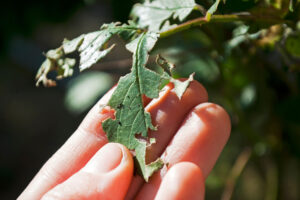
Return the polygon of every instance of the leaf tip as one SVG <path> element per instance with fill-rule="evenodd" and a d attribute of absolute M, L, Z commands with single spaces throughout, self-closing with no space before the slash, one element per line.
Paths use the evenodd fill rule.
<path fill-rule="evenodd" d="M 189 78 L 186 80 L 182 82 L 182 81 L 172 78 L 171 78 L 170 82 L 171 81 L 174 85 L 173 91 L 174 90 L 176 94 L 179 99 L 179 101 L 182 97 L 184 93 L 189 86 L 190 84 L 194 79 L 195 72 L 191 74 L 190 74 Z"/>

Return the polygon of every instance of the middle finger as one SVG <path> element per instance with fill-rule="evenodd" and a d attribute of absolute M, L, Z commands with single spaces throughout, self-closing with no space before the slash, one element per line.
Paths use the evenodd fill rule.
<path fill-rule="evenodd" d="M 156 143 L 152 144 L 147 150 L 146 155 L 146 162 L 149 163 L 153 161 L 160 156 L 176 132 L 188 112 L 194 107 L 199 104 L 207 101 L 208 97 L 207 93 L 205 89 L 200 83 L 196 81 L 192 81 L 180 100 L 173 89 L 173 84 L 169 83 L 160 93 L 159 97 L 157 99 L 153 99 L 146 107 L 145 110 L 149 112 L 151 116 L 153 125 L 158 127 L 157 131 L 149 131 L 148 136 L 156 139 Z M 126 199 L 132 199 L 136 194 L 140 187 L 142 186 L 143 182 L 142 178 L 139 176 L 134 176 L 131 186 L 127 194 Z"/>

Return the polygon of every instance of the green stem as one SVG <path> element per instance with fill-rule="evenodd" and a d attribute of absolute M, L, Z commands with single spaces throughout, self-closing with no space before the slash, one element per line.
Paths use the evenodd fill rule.
<path fill-rule="evenodd" d="M 222 195 L 221 200 L 230 200 L 232 196 L 236 183 L 241 175 L 249 160 L 251 156 L 252 152 L 252 150 L 246 147 L 239 155 L 233 166 L 227 179 L 224 191 Z"/>
<path fill-rule="evenodd" d="M 210 20 L 208 20 L 204 17 L 197 18 L 186 22 L 166 31 L 160 33 L 160 38 L 163 38 L 188 29 L 192 27 L 197 26 L 204 24 L 211 23 L 225 22 L 246 21 L 252 21 L 268 23 L 273 24 L 282 24 L 284 23 L 288 25 L 293 25 L 293 22 L 286 20 L 278 18 L 263 16 L 256 16 L 249 14 L 228 14 L 226 15 L 213 15 Z"/>
<path fill-rule="evenodd" d="M 205 16 L 207 11 L 206 10 L 204 7 L 198 4 L 196 4 L 194 8 L 194 10 L 197 10 L 198 11 Z"/>

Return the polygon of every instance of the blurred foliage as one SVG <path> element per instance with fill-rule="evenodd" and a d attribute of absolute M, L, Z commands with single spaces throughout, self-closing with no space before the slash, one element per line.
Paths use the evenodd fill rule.
<path fill-rule="evenodd" d="M 69 82 L 67 86 L 67 90 L 65 98 L 65 105 L 68 110 L 73 113 L 77 114 L 85 111 L 89 109 L 94 102 L 102 95 L 107 91 L 107 89 L 112 87 L 113 81 L 110 75 L 106 73 L 100 72 L 87 72 L 73 79 Z"/>
<path fill-rule="evenodd" d="M 219 103 L 229 112 L 232 120 L 232 132 L 231 137 L 215 167 L 206 182 L 206 199 L 267 199 L 296 200 L 300 198 L 300 175 L 299 171 L 300 147 L 300 96 L 299 92 L 300 82 L 300 1 L 286 0 L 226 0 L 225 5 L 221 0 L 216 14 L 249 13 L 255 15 L 257 19 L 241 22 L 207 23 L 160 40 L 153 53 L 153 57 L 158 53 L 175 64 L 177 76 L 187 77 L 191 72 L 196 72 L 195 78 L 207 88 L 211 102 Z M 1 138 L 0 142 L 1 152 L 1 166 L 0 171 L 3 199 L 14 199 L 30 180 L 44 162 L 68 137 L 78 124 L 84 115 L 83 110 L 71 114 L 67 109 L 72 103 L 63 104 L 71 99 L 72 88 L 87 84 L 81 76 L 88 76 L 87 71 L 71 81 L 67 80 L 60 82 L 58 88 L 52 89 L 34 88 L 34 74 L 42 60 L 40 52 L 57 46 L 64 36 L 76 36 L 86 31 L 95 30 L 104 22 L 119 21 L 125 22 L 134 1 L 96 1 L 47 1 L 10 1 L 1 6 L 1 55 L 0 92 L 2 97 L 0 101 Z M 110 74 L 108 79 L 103 79 L 102 87 L 90 96 L 89 104 L 84 105 L 87 110 L 97 97 L 110 87 L 110 80 L 117 80 L 119 76 L 129 71 L 128 54 L 120 50 L 113 50 L 113 55 L 95 68 Z M 211 0 L 196 1 L 205 8 L 208 8 L 215 2 Z M 276 20 L 281 19 L 290 21 L 287 23 L 271 23 L 268 19 Z M 199 12 L 194 11 L 188 19 L 192 19 L 199 16 Z M 155 68 L 154 61 L 151 66 Z"/>

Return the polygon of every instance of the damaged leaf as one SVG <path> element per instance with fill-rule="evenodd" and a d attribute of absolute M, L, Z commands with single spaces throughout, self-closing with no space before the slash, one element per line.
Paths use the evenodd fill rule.
<path fill-rule="evenodd" d="M 129 38 L 135 34 L 139 30 L 136 26 L 131 23 L 130 25 L 125 24 L 121 25 L 118 23 L 113 23 L 109 24 L 104 24 L 99 31 L 92 32 L 87 34 L 84 34 L 72 40 L 65 39 L 61 47 L 53 50 L 49 50 L 45 55 L 46 59 L 40 68 L 36 76 L 36 84 L 37 86 L 42 82 L 45 87 L 54 86 L 56 81 L 47 79 L 47 74 L 51 71 L 56 71 L 57 75 L 56 79 L 59 79 L 71 76 L 73 73 L 73 68 L 76 63 L 76 59 L 68 57 L 74 52 L 78 52 L 80 57 L 79 67 L 80 71 L 82 71 L 90 67 L 108 54 L 112 49 L 115 46 L 113 45 L 106 47 L 107 42 L 111 39 L 112 36 L 117 34 L 122 36 L 124 38 Z"/>
<path fill-rule="evenodd" d="M 145 159 L 146 155 L 146 147 L 155 141 L 154 138 L 147 138 L 147 133 L 149 129 L 154 130 L 157 128 L 152 125 L 150 114 L 144 110 L 142 96 L 145 95 L 150 98 L 154 98 L 158 97 L 160 83 L 163 77 L 155 72 L 145 68 L 148 58 L 148 53 L 152 48 L 157 40 L 159 34 L 151 32 L 141 33 L 139 37 L 127 45 L 128 49 L 133 52 L 133 62 L 131 72 L 123 77 L 120 78 L 118 85 L 109 102 L 108 105 L 114 109 L 115 109 L 115 119 L 108 119 L 103 122 L 102 126 L 110 142 L 117 142 L 125 145 L 128 149 L 135 150 L 137 166 L 143 177 L 147 181 L 154 172 L 163 166 L 163 162 L 159 159 L 151 163 L 147 164 Z"/>
<path fill-rule="evenodd" d="M 186 90 L 189 86 L 190 82 L 194 80 L 194 73 L 192 73 L 187 80 L 183 81 L 183 82 L 177 79 L 171 78 L 170 81 L 174 84 L 174 88 L 173 89 L 180 100 L 182 96 Z"/>

